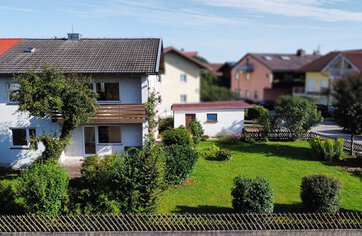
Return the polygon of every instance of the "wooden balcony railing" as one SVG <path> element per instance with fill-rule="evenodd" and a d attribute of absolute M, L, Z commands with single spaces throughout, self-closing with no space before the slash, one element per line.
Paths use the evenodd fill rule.
<path fill-rule="evenodd" d="M 98 112 L 95 116 L 90 119 L 89 123 L 142 123 L 146 121 L 146 110 L 144 104 L 99 104 Z M 60 123 L 63 121 L 62 115 L 55 110 L 52 117 L 52 121 Z"/>
<path fill-rule="evenodd" d="M 142 123 L 146 121 L 146 112 L 144 104 L 100 104 L 97 114 L 91 118 L 90 123 Z"/>

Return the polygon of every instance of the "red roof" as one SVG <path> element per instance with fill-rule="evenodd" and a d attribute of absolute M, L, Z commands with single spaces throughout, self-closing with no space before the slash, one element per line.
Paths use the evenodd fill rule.
<path fill-rule="evenodd" d="M 210 70 L 210 66 L 208 64 L 201 62 L 198 60 L 192 57 L 187 55 L 186 53 L 179 50 L 173 47 L 167 47 L 163 49 L 164 53 L 165 54 L 166 54 L 170 52 L 173 52 L 184 57 L 190 61 L 194 62 L 196 64 L 201 67 L 201 68 Z"/>
<path fill-rule="evenodd" d="M 193 57 L 198 55 L 198 52 L 196 51 L 192 51 L 188 52 L 184 52 L 184 54 L 188 56 Z"/>
<path fill-rule="evenodd" d="M 234 109 L 249 108 L 251 105 L 247 103 L 239 101 L 219 101 L 215 102 L 204 102 L 198 103 L 178 104 L 173 104 L 172 106 L 172 110 L 176 111 L 185 110 L 204 110 L 223 109 Z"/>
<path fill-rule="evenodd" d="M 9 38 L 5 39 L 0 39 L 0 56 L 10 49 L 11 48 L 16 44 L 22 40 L 21 38 Z"/>

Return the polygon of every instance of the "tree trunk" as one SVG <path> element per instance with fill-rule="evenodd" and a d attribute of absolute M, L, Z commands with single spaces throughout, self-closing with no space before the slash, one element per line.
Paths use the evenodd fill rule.
<path fill-rule="evenodd" d="M 351 157 L 354 157 L 354 135 L 352 132 L 351 136 L 351 140 L 349 141 L 351 141 L 350 152 Z"/>

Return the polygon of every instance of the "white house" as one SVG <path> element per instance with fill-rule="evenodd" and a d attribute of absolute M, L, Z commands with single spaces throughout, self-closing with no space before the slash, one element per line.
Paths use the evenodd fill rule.
<path fill-rule="evenodd" d="M 159 81 L 158 90 L 160 98 L 159 111 L 159 116 L 162 118 L 172 115 L 171 105 L 175 103 L 191 103 L 200 102 L 200 75 L 203 70 L 209 69 L 207 65 L 186 54 L 185 52 L 178 50 L 172 47 L 166 47 L 164 51 L 165 73 L 161 76 L 161 80 Z"/>
<path fill-rule="evenodd" d="M 250 105 L 244 102 L 236 101 L 230 101 L 225 102 L 205 102 L 201 103 L 181 104 L 176 104 L 172 105 L 173 114 L 174 120 L 174 128 L 181 126 L 181 125 L 187 128 L 190 121 L 194 119 L 198 120 L 201 124 L 204 130 L 204 134 L 209 136 L 214 137 L 231 134 L 240 134 L 244 126 L 244 119 L 245 109 L 250 107 Z"/>
<path fill-rule="evenodd" d="M 71 34 L 65 39 L 23 39 L 2 50 L 1 44 L 9 44 L 6 39 L 0 40 L 0 165 L 19 167 L 30 163 L 44 150 L 40 143 L 38 151 L 29 150 L 29 136 L 59 131 L 60 125 L 50 119 L 39 119 L 23 114 L 15 113 L 18 107 L 15 101 L 11 101 L 8 95 L 10 90 L 15 89 L 19 86 L 12 81 L 12 76 L 24 73 L 29 69 L 36 68 L 39 72 L 45 63 L 66 73 L 74 73 L 91 76 L 93 80 L 93 88 L 98 94 L 99 111 L 90 121 L 75 130 L 70 144 L 64 151 L 62 159 L 71 158 L 80 158 L 95 154 L 107 154 L 119 152 L 123 152 L 126 148 L 134 146 L 141 146 L 148 127 L 145 111 L 145 107 L 150 89 L 156 89 L 158 78 L 163 70 L 162 55 L 162 40 L 158 39 L 80 39 L 78 34 Z"/>

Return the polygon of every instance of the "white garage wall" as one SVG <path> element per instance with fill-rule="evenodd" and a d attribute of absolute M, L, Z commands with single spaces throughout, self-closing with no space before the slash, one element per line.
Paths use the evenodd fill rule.
<path fill-rule="evenodd" d="M 244 126 L 244 109 L 217 109 L 213 110 L 200 110 L 178 111 L 174 111 L 174 128 L 178 127 L 181 125 L 186 126 L 185 121 L 185 114 L 196 114 L 196 118 L 201 124 L 204 130 L 204 134 L 213 137 L 229 134 L 234 134 L 241 133 Z M 207 113 L 217 114 L 218 120 L 216 123 L 207 122 Z"/>

